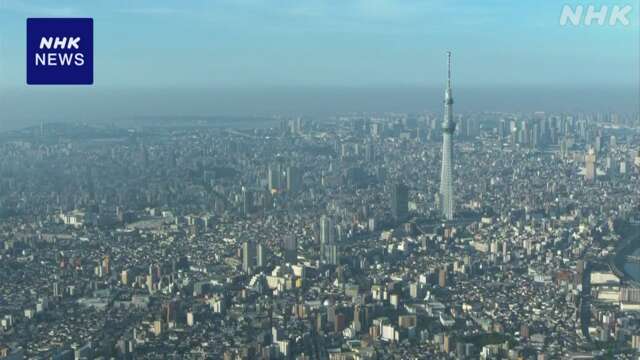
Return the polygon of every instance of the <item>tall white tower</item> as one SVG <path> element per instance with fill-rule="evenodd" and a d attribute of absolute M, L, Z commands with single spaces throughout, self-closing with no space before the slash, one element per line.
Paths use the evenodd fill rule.
<path fill-rule="evenodd" d="M 451 52 L 447 52 L 448 60 L 448 76 L 447 87 L 445 92 L 444 109 L 444 119 L 442 124 L 443 134 L 442 168 L 441 175 L 440 193 L 441 207 L 443 215 L 446 220 L 452 220 L 454 212 L 453 174 L 453 141 L 452 137 L 455 130 L 456 125 L 453 119 L 453 102 L 451 83 Z"/>

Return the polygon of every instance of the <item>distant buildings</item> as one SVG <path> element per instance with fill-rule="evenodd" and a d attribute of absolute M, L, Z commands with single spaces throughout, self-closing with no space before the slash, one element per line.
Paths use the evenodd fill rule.
<path fill-rule="evenodd" d="M 597 172 L 597 157 L 594 147 L 590 147 L 585 158 L 585 180 L 590 181 L 596 180 Z"/>

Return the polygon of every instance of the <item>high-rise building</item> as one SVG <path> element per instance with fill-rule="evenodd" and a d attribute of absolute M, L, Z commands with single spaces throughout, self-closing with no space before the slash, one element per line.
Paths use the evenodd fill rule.
<path fill-rule="evenodd" d="M 625 160 L 621 160 L 623 161 L 620 161 L 617 173 L 621 175 L 626 175 L 628 170 L 627 167 L 627 163 Z"/>
<path fill-rule="evenodd" d="M 338 255 L 338 251 L 336 243 L 336 227 L 335 223 L 333 219 L 325 215 L 322 215 L 320 221 L 320 253 L 321 261 L 332 264 L 337 264 Z"/>
<path fill-rule="evenodd" d="M 244 272 L 249 273 L 255 267 L 256 251 L 256 246 L 254 242 L 250 241 L 243 242 L 242 253 L 242 268 Z"/>
<path fill-rule="evenodd" d="M 110 272 L 110 259 L 109 255 L 104 255 L 102 261 L 102 268 L 103 274 L 109 274 Z"/>
<path fill-rule="evenodd" d="M 334 265 L 338 265 L 339 264 L 339 260 L 338 245 L 334 243 L 325 246 L 325 262 L 328 264 Z"/>
<path fill-rule="evenodd" d="M 287 191 L 295 193 L 302 189 L 302 173 L 299 168 L 294 166 L 287 167 L 286 177 L 286 181 Z"/>
<path fill-rule="evenodd" d="M 355 331 L 358 333 L 361 331 L 364 326 L 363 320 L 364 320 L 362 305 L 358 304 L 355 304 L 353 314 L 353 321 L 352 325 Z"/>
<path fill-rule="evenodd" d="M 399 221 L 403 221 L 407 219 L 408 215 L 408 189 L 403 183 L 398 183 L 393 186 L 391 197 L 391 207 L 392 213 L 394 220 Z"/>
<path fill-rule="evenodd" d="M 365 161 L 371 162 L 375 160 L 375 150 L 373 144 L 369 143 L 366 143 L 365 146 L 364 153 L 364 157 Z"/>
<path fill-rule="evenodd" d="M 449 353 L 451 349 L 451 342 L 450 338 L 448 334 L 445 334 L 443 337 L 442 350 L 443 352 L 448 353 Z"/>
<path fill-rule="evenodd" d="M 320 245 L 326 244 L 333 243 L 335 238 L 335 224 L 333 220 L 329 217 L 323 214 L 320 219 Z"/>
<path fill-rule="evenodd" d="M 268 183 L 269 191 L 277 191 L 281 189 L 282 177 L 282 172 L 280 163 L 276 163 L 268 166 Z"/>
<path fill-rule="evenodd" d="M 264 245 L 265 244 L 259 243 L 256 246 L 256 266 L 259 268 L 264 267 L 266 264 L 266 249 Z"/>
<path fill-rule="evenodd" d="M 289 234 L 284 237 L 283 242 L 283 249 L 284 257 L 285 261 L 289 263 L 293 263 L 297 262 L 297 241 L 295 235 Z"/>
<path fill-rule="evenodd" d="M 60 287 L 60 283 L 57 281 L 56 280 L 53 284 L 53 296 L 56 298 L 61 297 Z"/>
<path fill-rule="evenodd" d="M 245 216 L 249 215 L 252 212 L 253 208 L 253 194 L 250 190 L 243 186 L 242 189 L 242 214 Z"/>
<path fill-rule="evenodd" d="M 594 148 L 592 146 L 588 151 L 587 155 L 585 157 L 585 179 L 589 181 L 593 181 L 596 177 L 597 161 L 597 156 Z"/>
<path fill-rule="evenodd" d="M 451 52 L 448 52 L 448 79 L 444 102 L 445 106 L 444 111 L 444 120 L 442 124 L 443 136 L 442 165 L 440 191 L 440 204 L 443 216 L 447 220 L 452 220 L 454 212 L 453 174 L 453 135 L 455 131 L 456 125 L 453 119 L 453 102 L 451 83 Z"/>
<path fill-rule="evenodd" d="M 175 323 L 176 321 L 177 308 L 178 308 L 176 300 L 173 300 L 165 302 L 162 305 L 162 319 L 165 323 L 169 324 L 170 323 Z"/>

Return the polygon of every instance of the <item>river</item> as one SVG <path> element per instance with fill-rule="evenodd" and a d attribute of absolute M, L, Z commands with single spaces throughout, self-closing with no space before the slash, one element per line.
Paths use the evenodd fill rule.
<path fill-rule="evenodd" d="M 623 252 L 622 254 L 618 254 L 626 257 L 628 253 L 633 256 L 640 257 L 640 226 L 635 225 L 627 228 L 623 237 L 625 244 L 619 251 Z M 628 261 L 625 259 L 622 267 L 625 274 L 632 278 L 636 282 L 640 283 L 640 262 L 634 261 Z M 622 260 L 619 256 L 618 267 L 621 261 Z"/>

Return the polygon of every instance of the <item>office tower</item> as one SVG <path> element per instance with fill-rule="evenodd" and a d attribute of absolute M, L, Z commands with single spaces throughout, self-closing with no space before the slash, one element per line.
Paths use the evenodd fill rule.
<path fill-rule="evenodd" d="M 530 144 L 532 148 L 539 148 L 540 146 L 540 125 L 537 123 L 535 123 L 532 128 L 531 135 Z"/>
<path fill-rule="evenodd" d="M 635 166 L 639 173 L 640 171 L 640 151 L 639 149 L 635 157 L 634 162 Z"/>
<path fill-rule="evenodd" d="M 175 323 L 177 318 L 176 313 L 177 315 L 177 304 L 176 300 L 170 300 L 172 301 L 164 302 L 162 305 L 162 318 L 165 323 Z"/>
<path fill-rule="evenodd" d="M 268 186 L 270 191 L 276 191 L 280 190 L 281 186 L 281 167 L 279 163 L 269 165 L 268 170 Z"/>
<path fill-rule="evenodd" d="M 60 283 L 57 281 L 56 280 L 53 284 L 53 296 L 56 298 L 61 297 L 60 287 Z"/>
<path fill-rule="evenodd" d="M 497 128 L 498 134 L 501 140 L 505 140 L 508 136 L 510 132 L 509 129 L 509 125 L 506 119 L 502 118 L 499 123 Z"/>
<path fill-rule="evenodd" d="M 302 173 L 299 168 L 294 166 L 290 166 L 287 170 L 286 179 L 287 191 L 295 193 L 302 189 Z"/>
<path fill-rule="evenodd" d="M 336 227 L 333 219 L 325 215 L 323 215 L 320 220 L 320 251 L 321 261 L 331 264 L 337 264 L 337 245 L 335 244 L 336 234 Z"/>
<path fill-rule="evenodd" d="M 110 259 L 109 255 L 104 255 L 102 261 L 102 273 L 105 274 L 109 274 L 110 272 Z"/>
<path fill-rule="evenodd" d="M 334 243 L 340 243 L 344 241 L 346 237 L 345 229 L 343 225 L 337 224 L 334 228 Z"/>
<path fill-rule="evenodd" d="M 626 175 L 627 171 L 627 162 L 623 160 L 623 161 L 620 162 L 619 165 L 618 173 L 621 175 Z"/>
<path fill-rule="evenodd" d="M 451 343 L 450 338 L 448 334 L 445 334 L 443 337 L 442 351 L 446 353 L 449 353 L 451 349 L 450 348 Z"/>
<path fill-rule="evenodd" d="M 611 156 L 607 156 L 605 159 L 605 161 L 604 166 L 607 174 L 610 175 L 614 175 L 614 172 L 618 170 L 616 169 L 615 168 L 613 162 L 614 161 L 612 157 Z"/>
<path fill-rule="evenodd" d="M 600 151 L 602 147 L 602 138 L 599 134 L 595 139 L 594 146 L 596 152 L 600 152 Z"/>
<path fill-rule="evenodd" d="M 373 144 L 369 143 L 366 143 L 364 151 L 364 157 L 365 161 L 372 162 L 375 160 L 375 150 Z"/>
<path fill-rule="evenodd" d="M 445 92 L 445 99 L 444 120 L 442 124 L 443 136 L 442 165 L 440 191 L 440 203 L 443 215 L 446 220 L 452 220 L 454 211 L 453 176 L 452 170 L 453 166 L 453 136 L 456 125 L 453 119 L 453 101 L 451 85 L 451 52 L 448 52 L 448 77 L 447 88 Z"/>
<path fill-rule="evenodd" d="M 326 244 L 333 243 L 335 238 L 335 225 L 333 219 L 323 214 L 320 219 L 320 245 Z"/>
<path fill-rule="evenodd" d="M 245 216 L 249 215 L 252 211 L 253 207 L 253 195 L 251 191 L 245 187 L 242 187 L 242 214 Z"/>
<path fill-rule="evenodd" d="M 392 213 L 394 220 L 399 221 L 405 221 L 408 217 L 408 189 L 403 183 L 398 183 L 393 186 L 391 197 L 391 207 Z"/>
<path fill-rule="evenodd" d="M 244 272 L 249 273 L 254 267 L 256 255 L 256 244 L 251 241 L 247 241 L 243 243 L 242 252 L 242 268 Z"/>
<path fill-rule="evenodd" d="M 256 265 L 258 268 L 263 267 L 266 265 L 266 250 L 265 246 L 261 243 L 258 243 L 256 247 Z"/>
<path fill-rule="evenodd" d="M 588 151 L 587 155 L 585 157 L 585 179 L 589 181 L 593 181 L 596 177 L 597 162 L 597 158 L 595 150 L 592 146 Z"/>
<path fill-rule="evenodd" d="M 297 262 L 297 240 L 295 236 L 291 234 L 289 234 L 284 237 L 283 242 L 283 246 L 284 260 L 288 263 L 293 263 Z"/>
<path fill-rule="evenodd" d="M 416 299 L 421 296 L 422 291 L 421 290 L 421 284 L 418 282 L 414 282 L 410 283 L 410 296 L 411 298 Z"/>
<path fill-rule="evenodd" d="M 362 305 L 358 304 L 357 303 L 354 307 L 353 316 L 353 325 L 354 329 L 358 334 L 362 329 L 364 324 L 363 323 L 363 312 Z"/>
<path fill-rule="evenodd" d="M 325 245 L 325 261 L 327 264 L 334 265 L 338 265 L 339 263 L 338 245 L 334 243 L 329 244 Z"/>

